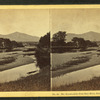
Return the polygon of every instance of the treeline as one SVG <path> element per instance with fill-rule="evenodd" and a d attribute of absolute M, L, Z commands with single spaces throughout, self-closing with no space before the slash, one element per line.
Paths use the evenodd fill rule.
<path fill-rule="evenodd" d="M 0 38 L 0 49 L 8 49 L 9 50 L 16 47 L 23 47 L 23 44 L 21 43 L 15 42 L 17 41 L 12 41 L 9 39 L 4 38 Z"/>
<path fill-rule="evenodd" d="M 67 36 L 66 32 L 58 31 L 60 32 L 58 32 L 53 35 L 51 44 L 52 52 L 62 52 L 69 51 L 73 51 L 73 49 L 80 49 L 82 51 L 86 50 L 88 47 L 97 47 L 98 46 L 97 43 L 89 40 L 86 40 L 83 38 L 74 37 L 71 41 L 66 43 L 67 37 Z"/>
<path fill-rule="evenodd" d="M 98 46 L 96 42 L 93 42 L 89 40 L 85 40 L 82 38 L 74 37 L 71 42 L 66 43 L 66 46 L 72 46 L 76 48 L 86 49 L 88 47 L 97 47 Z"/>
<path fill-rule="evenodd" d="M 46 65 L 50 63 L 51 62 L 46 61 L 40 60 L 45 58 L 42 57 L 45 55 L 47 56 L 50 55 L 50 52 L 57 52 L 55 53 L 60 52 L 61 52 L 78 51 L 76 50 L 80 51 L 84 51 L 87 50 L 88 47 L 98 47 L 97 42 L 88 40 L 83 39 L 85 38 L 74 37 L 70 42 L 66 42 L 67 40 L 67 35 L 65 31 L 60 31 L 54 34 L 53 35 L 51 42 L 50 39 L 50 32 L 45 35 L 42 37 L 41 37 L 37 46 L 36 55 L 37 58 L 39 63 L 37 63 L 41 65 L 39 66 L 44 65 L 44 66 Z"/>

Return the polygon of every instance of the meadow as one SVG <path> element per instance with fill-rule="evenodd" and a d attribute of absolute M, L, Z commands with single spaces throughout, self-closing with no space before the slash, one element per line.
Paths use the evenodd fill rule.
<path fill-rule="evenodd" d="M 100 65 L 100 51 L 98 50 L 98 46 L 97 48 L 85 51 L 70 52 L 60 53 L 52 53 L 52 84 L 53 82 L 53 78 L 54 80 L 54 84 L 56 79 L 61 81 L 62 78 L 62 82 L 60 83 L 61 82 L 57 83 L 60 85 L 58 87 L 54 86 L 53 85 L 53 90 L 60 90 L 58 91 L 63 90 L 61 91 L 66 90 L 66 91 L 69 90 L 78 90 L 80 89 L 76 87 L 75 89 L 75 87 L 77 83 L 80 84 L 78 83 L 82 84 L 78 81 L 78 79 L 76 83 L 71 84 L 67 84 L 71 79 L 70 80 L 71 76 L 70 77 L 70 78 L 65 78 L 67 75 L 73 72 L 77 72 L 76 71 L 78 72 L 83 69 L 88 69 L 86 68 L 92 67 L 98 65 Z M 63 81 L 67 83 L 63 85 L 62 86 L 63 82 Z M 85 80 L 83 79 L 82 83 L 84 83 L 83 81 Z M 95 84 L 94 88 L 96 86 Z M 84 74 L 85 76 L 85 71 Z M 83 87 L 84 89 L 84 84 Z M 76 78 L 77 80 L 77 76 Z M 89 79 L 88 81 L 90 81 Z M 87 89 L 89 89 L 88 87 Z M 88 71 L 89 73 L 89 70 Z"/>

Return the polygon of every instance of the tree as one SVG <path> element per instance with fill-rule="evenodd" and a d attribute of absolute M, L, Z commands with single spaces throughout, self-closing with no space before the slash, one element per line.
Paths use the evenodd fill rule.
<path fill-rule="evenodd" d="M 2 38 L 0 38 L 0 48 L 10 50 L 16 47 L 22 47 L 23 46 L 22 43 L 19 43 L 15 41 L 11 41 L 10 39 Z"/>
<path fill-rule="evenodd" d="M 3 48 L 2 41 L 3 43 L 3 38 L 0 38 L 0 48 Z"/>
<path fill-rule="evenodd" d="M 50 32 L 47 33 L 47 34 L 40 38 L 39 42 L 39 46 L 46 47 L 50 47 Z"/>
<path fill-rule="evenodd" d="M 76 47 L 81 49 L 84 50 L 88 47 L 87 46 L 86 41 L 82 38 L 74 37 L 72 40 L 75 44 Z"/>
<path fill-rule="evenodd" d="M 37 60 L 37 64 L 40 68 L 41 69 L 45 68 L 45 67 L 50 70 L 50 32 L 48 33 L 42 37 L 40 38 L 39 43 L 37 46 L 36 53 L 35 51 L 35 56 Z M 49 67 L 48 68 L 48 66 L 49 66 Z"/>
<path fill-rule="evenodd" d="M 66 46 L 73 47 L 75 46 L 75 43 L 73 42 L 68 42 L 67 41 Z"/>
<path fill-rule="evenodd" d="M 95 42 L 91 42 L 90 40 L 86 40 L 86 43 L 88 47 L 98 47 L 97 43 Z"/>
<path fill-rule="evenodd" d="M 18 46 L 16 45 L 18 45 L 16 41 L 10 41 L 12 42 L 12 47 L 14 48 Z"/>
<path fill-rule="evenodd" d="M 12 42 L 8 39 L 3 39 L 2 43 L 3 47 L 3 48 L 10 49 L 8 50 L 12 49 Z"/>
<path fill-rule="evenodd" d="M 58 31 L 60 32 L 58 32 L 54 34 L 52 39 L 54 40 L 52 42 L 56 44 L 56 45 L 60 45 L 61 46 L 66 44 L 65 40 L 66 42 L 66 32 Z"/>

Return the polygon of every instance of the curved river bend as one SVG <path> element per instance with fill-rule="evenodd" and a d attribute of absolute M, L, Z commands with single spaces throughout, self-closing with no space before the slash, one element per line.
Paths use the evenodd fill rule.
<path fill-rule="evenodd" d="M 83 69 L 76 71 L 64 74 L 64 75 L 59 76 L 52 78 L 52 87 L 57 87 L 65 85 L 67 85 L 79 82 L 86 81 L 93 79 L 95 77 L 100 77 L 100 65 L 96 65 L 96 66 L 91 67 L 84 69 Z"/>
<path fill-rule="evenodd" d="M 26 77 L 30 75 L 35 75 L 33 74 L 39 73 L 39 68 L 35 66 L 37 65 L 34 63 L 29 64 L 20 66 L 19 66 L 15 68 L 10 69 L 3 71 L 0 72 L 0 83 L 3 83 L 13 81 L 20 79 L 24 77 Z M 35 73 L 32 73 L 33 72 Z M 29 73 L 30 73 L 30 74 L 29 75 Z"/>

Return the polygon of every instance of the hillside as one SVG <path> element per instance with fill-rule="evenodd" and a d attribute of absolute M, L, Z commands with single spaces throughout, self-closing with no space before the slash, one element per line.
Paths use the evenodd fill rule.
<path fill-rule="evenodd" d="M 95 32 L 91 31 L 81 34 L 69 33 L 67 35 L 67 42 L 71 41 L 73 38 L 74 37 L 78 37 L 86 39 L 84 40 L 96 41 L 100 41 L 100 33 Z"/>
<path fill-rule="evenodd" d="M 11 40 L 14 40 L 18 42 L 33 42 L 31 41 L 35 42 L 38 42 L 39 41 L 39 37 L 33 36 L 23 33 L 17 32 L 12 33 L 7 35 L 0 35 L 0 38 L 7 38 Z"/>

